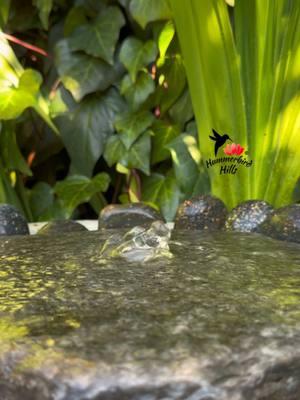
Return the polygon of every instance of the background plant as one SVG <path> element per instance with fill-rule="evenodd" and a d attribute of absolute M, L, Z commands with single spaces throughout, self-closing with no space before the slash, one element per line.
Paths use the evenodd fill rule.
<path fill-rule="evenodd" d="M 118 1 L 70 0 L 38 0 L 28 1 L 6 0 L 0 5 L 1 43 L 0 59 L 2 64 L 0 74 L 1 166 L 0 201 L 13 203 L 23 210 L 29 220 L 45 220 L 55 218 L 94 216 L 107 202 L 145 201 L 161 209 L 166 218 L 172 220 L 180 201 L 192 195 L 209 191 L 209 183 L 202 164 L 197 142 L 197 136 L 184 68 L 167 0 L 122 0 Z"/>
<path fill-rule="evenodd" d="M 248 156 L 254 163 L 252 168 L 240 168 L 238 175 L 219 175 L 219 169 L 209 169 L 213 193 L 224 200 L 230 208 L 244 200 L 251 199 L 265 199 L 275 206 L 282 206 L 291 202 L 300 171 L 300 23 L 300 2 L 287 0 L 236 0 L 234 8 L 230 10 L 223 0 L 171 0 L 172 6 L 185 60 L 198 126 L 200 149 L 205 160 L 211 157 L 211 142 L 209 138 L 212 128 L 220 132 L 229 134 L 235 141 L 248 149 Z"/>

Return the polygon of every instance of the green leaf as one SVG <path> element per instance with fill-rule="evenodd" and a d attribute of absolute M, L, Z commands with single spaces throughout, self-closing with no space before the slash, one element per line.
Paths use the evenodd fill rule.
<path fill-rule="evenodd" d="M 47 30 L 49 25 L 49 16 L 52 9 L 53 4 L 53 0 L 34 0 L 34 3 L 39 10 L 39 14 L 41 22 L 42 22 L 43 28 Z"/>
<path fill-rule="evenodd" d="M 175 33 L 175 29 L 174 25 L 172 21 L 168 21 L 164 26 L 161 32 L 160 33 L 158 40 L 158 44 L 159 52 L 160 56 L 157 62 L 157 66 L 160 67 L 165 63 L 166 54 L 169 47 L 174 37 Z"/>
<path fill-rule="evenodd" d="M 121 133 L 121 139 L 126 148 L 129 149 L 139 136 L 149 128 L 155 119 L 152 113 L 148 111 L 140 111 L 135 113 L 127 112 L 122 114 L 116 119 L 115 124 L 117 131 Z"/>
<path fill-rule="evenodd" d="M 85 25 L 88 21 L 88 20 L 85 14 L 85 8 L 82 6 L 75 6 L 77 7 L 72 7 L 67 16 L 64 23 L 64 36 L 70 36 L 76 28 L 82 25 Z"/>
<path fill-rule="evenodd" d="M 46 221 L 58 219 L 64 219 L 68 217 L 68 212 L 63 206 L 60 200 L 56 199 L 54 194 L 54 190 L 51 186 L 44 182 L 38 182 L 29 193 L 29 203 L 32 214 L 35 221 Z"/>
<path fill-rule="evenodd" d="M 170 158 L 170 152 L 166 146 L 176 137 L 180 134 L 180 130 L 179 130 L 178 126 L 165 122 L 162 120 L 157 120 L 152 126 L 151 130 L 152 130 L 154 134 L 152 142 L 153 142 L 152 156 L 151 160 L 152 164 L 155 164 Z"/>
<path fill-rule="evenodd" d="M 133 110 L 137 110 L 148 98 L 155 90 L 155 85 L 154 81 L 149 73 L 143 71 L 138 74 L 137 81 L 133 83 L 129 75 L 126 75 L 123 80 L 121 86 L 121 94 L 125 96 L 126 100 L 128 101 L 131 106 Z"/>
<path fill-rule="evenodd" d="M 55 54 L 56 65 L 60 76 L 64 85 L 72 94 L 77 101 L 80 101 L 85 95 L 93 92 L 106 90 L 109 86 L 117 81 L 121 75 L 123 70 L 120 64 L 116 63 L 113 67 L 101 60 L 85 54 L 71 52 L 68 40 L 62 40 L 56 45 Z"/>
<path fill-rule="evenodd" d="M 182 57 L 180 54 L 175 54 L 172 58 L 168 58 L 165 62 L 162 68 L 159 69 L 159 77 L 160 85 L 156 95 L 157 102 L 160 106 L 161 113 L 164 114 L 172 106 L 182 93 L 186 85 L 186 81 L 185 70 Z"/>
<path fill-rule="evenodd" d="M 199 171 L 200 155 L 197 143 L 194 137 L 190 135 L 182 134 L 179 136 L 168 145 L 171 153 L 173 162 L 176 179 L 179 186 L 183 193 L 188 197 L 192 195 L 194 187 L 199 175 Z"/>
<path fill-rule="evenodd" d="M 14 119 L 20 116 L 25 109 L 29 107 L 33 107 L 37 105 L 37 98 L 40 82 L 41 84 L 41 77 L 39 73 L 35 71 L 31 70 L 25 70 L 21 76 L 19 82 L 18 87 L 10 86 L 9 80 L 6 81 L 6 84 L 0 86 L 0 119 L 5 120 Z"/>
<path fill-rule="evenodd" d="M 153 21 L 169 19 L 171 18 L 171 11 L 168 4 L 167 0 L 131 0 L 130 7 L 130 11 L 134 19 L 140 24 L 142 28 L 145 28 L 148 23 Z"/>
<path fill-rule="evenodd" d="M 5 26 L 5 25 L 7 22 L 9 14 L 10 5 L 11 1 L 9 0 L 1 0 L 0 5 L 0 28 Z"/>
<path fill-rule="evenodd" d="M 0 153 L 4 168 L 10 171 L 14 171 L 16 170 L 28 176 L 32 176 L 32 173 L 26 162 L 23 157 L 19 149 L 16 138 L 16 133 L 12 124 L 7 123 L 2 125 L 2 129 L 0 129 Z"/>
<path fill-rule="evenodd" d="M 99 15 L 94 20 L 75 29 L 70 38 L 69 42 L 71 50 L 81 50 L 92 56 L 101 58 L 108 63 L 113 64 L 113 58 L 121 27 L 125 24 L 125 20 L 122 13 L 118 7 L 108 7 Z"/>
<path fill-rule="evenodd" d="M 121 135 L 115 135 L 109 138 L 105 150 L 104 157 L 107 162 L 109 166 L 116 164 L 126 168 L 127 169 L 131 169 L 133 168 L 138 169 L 148 175 L 150 174 L 150 162 L 151 144 L 150 133 L 146 131 L 133 145 L 128 151 L 126 149 L 121 139 Z"/>
<path fill-rule="evenodd" d="M 138 72 L 151 63 L 155 61 L 157 54 L 157 47 L 154 41 L 150 40 L 144 43 L 140 40 L 133 37 L 130 37 L 124 41 L 120 51 L 120 60 L 124 65 L 129 72 L 131 79 L 135 83 Z"/>
<path fill-rule="evenodd" d="M 172 174 L 169 174 L 166 176 L 159 174 L 153 174 L 149 177 L 146 177 L 143 181 L 143 189 L 142 200 L 146 202 L 155 204 L 159 207 L 163 215 L 167 221 L 173 221 L 177 211 L 179 205 L 182 200 L 182 195 L 178 186 L 176 180 Z"/>
<path fill-rule="evenodd" d="M 138 169 L 148 175 L 150 174 L 150 162 L 151 144 L 150 133 L 146 131 L 134 144 L 127 153 L 120 161 L 123 165 L 130 169 L 134 168 Z"/>
<path fill-rule="evenodd" d="M 102 155 L 107 138 L 114 133 L 114 124 L 115 117 L 125 109 L 125 104 L 117 91 L 113 88 L 103 95 L 99 95 L 90 96 L 82 101 L 73 111 L 65 113 L 57 118 L 57 123 L 60 129 L 62 139 L 71 158 L 73 167 L 77 173 L 88 176 L 91 176 L 94 167 L 100 156 Z"/>
<path fill-rule="evenodd" d="M 126 153 L 126 149 L 122 142 L 120 138 L 120 135 L 113 135 L 108 138 L 105 148 L 104 154 L 104 158 L 110 167 L 117 163 L 123 158 Z"/>
<path fill-rule="evenodd" d="M 56 194 L 68 211 L 68 214 L 71 215 L 78 205 L 87 202 L 97 193 L 101 192 L 105 192 L 108 188 L 110 181 L 109 176 L 105 173 L 99 173 L 94 178 L 90 179 L 84 176 L 77 175 L 71 176 L 62 181 L 56 183 L 54 190 Z"/>
<path fill-rule="evenodd" d="M 176 102 L 173 105 L 169 110 L 169 114 L 174 122 L 175 122 L 180 125 L 181 128 L 184 129 L 186 123 L 192 119 L 194 114 L 191 100 L 189 91 L 190 90 L 186 89 Z"/>

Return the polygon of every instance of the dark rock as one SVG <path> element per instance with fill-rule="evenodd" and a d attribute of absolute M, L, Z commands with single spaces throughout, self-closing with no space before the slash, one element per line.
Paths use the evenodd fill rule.
<path fill-rule="evenodd" d="M 190 199 L 183 202 L 178 209 L 175 221 L 175 229 L 185 229 L 208 230 L 216 230 L 221 229 L 224 225 L 227 214 L 227 210 L 223 202 L 216 198 L 211 196 L 205 195 L 206 196 L 201 196 Z"/>
<path fill-rule="evenodd" d="M 19 210 L 13 206 L 8 204 L 0 204 L 0 235 L 29 235 L 29 229 L 26 220 Z"/>
<path fill-rule="evenodd" d="M 225 223 L 225 228 L 228 230 L 242 232 L 257 232 L 259 225 L 263 223 L 268 216 L 273 210 L 272 206 L 264 201 L 254 200 L 250 200 L 240 204 L 231 211 L 228 216 Z"/>
<path fill-rule="evenodd" d="M 54 235 L 62 233 L 66 233 L 77 232 L 87 231 L 87 229 L 81 224 L 75 221 L 69 220 L 58 220 L 56 221 L 52 221 L 43 226 L 37 233 L 39 234 L 48 235 Z"/>
<path fill-rule="evenodd" d="M 99 248 L 107 235 L 107 231 L 87 232 L 67 236 L 63 242 L 61 237 L 42 235 L 12 238 L 0 242 L 0 270 L 2 279 L 0 286 L 0 400 L 199 400 L 300 400 L 300 244 L 276 241 L 259 235 L 229 232 L 195 232 L 179 230 L 180 242 L 174 245 L 174 257 L 149 263 L 131 264 L 123 259 L 111 259 L 103 266 L 98 257 Z"/>
<path fill-rule="evenodd" d="M 141 225 L 152 222 L 157 220 L 164 221 L 163 217 L 153 208 L 149 206 L 142 203 L 131 203 L 133 204 L 119 205 L 110 205 L 104 208 L 101 212 L 99 218 L 99 229 L 129 228 Z"/>
<path fill-rule="evenodd" d="M 295 204 L 288 206 L 284 207 L 274 210 L 260 227 L 259 232 L 276 239 L 294 242 L 300 243 L 300 204 Z"/>

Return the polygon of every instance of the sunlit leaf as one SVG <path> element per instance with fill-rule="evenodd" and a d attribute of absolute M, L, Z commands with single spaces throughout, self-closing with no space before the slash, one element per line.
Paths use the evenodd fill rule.
<path fill-rule="evenodd" d="M 168 0 L 131 0 L 130 5 L 130 11 L 135 20 L 144 28 L 145 28 L 148 23 L 159 20 L 163 20 L 171 18 L 171 11 L 168 4 Z"/>

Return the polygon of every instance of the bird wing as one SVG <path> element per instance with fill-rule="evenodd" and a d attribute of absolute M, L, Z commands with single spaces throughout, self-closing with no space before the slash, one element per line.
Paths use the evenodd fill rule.
<path fill-rule="evenodd" d="M 213 128 L 212 130 L 214 135 L 216 139 L 217 139 L 221 138 L 221 135 L 217 133 Z"/>
<path fill-rule="evenodd" d="M 215 138 L 216 137 L 211 136 L 208 137 L 214 141 L 218 140 Z"/>

